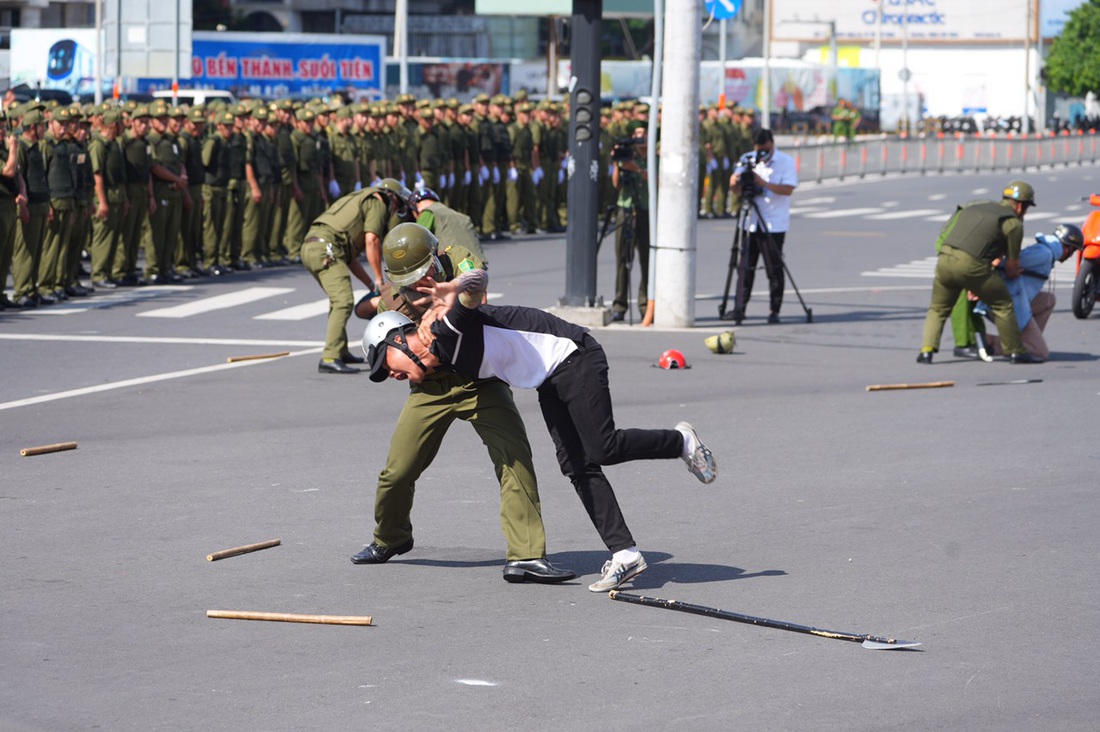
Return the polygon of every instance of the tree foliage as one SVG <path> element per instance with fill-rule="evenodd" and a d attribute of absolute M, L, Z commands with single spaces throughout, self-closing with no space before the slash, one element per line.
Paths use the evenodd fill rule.
<path fill-rule="evenodd" d="M 1061 35 L 1052 42 L 1045 63 L 1044 73 L 1046 86 L 1052 91 L 1065 93 L 1074 96 L 1082 96 L 1088 91 L 1100 92 L 1100 0 L 1088 0 L 1071 12 Z"/>

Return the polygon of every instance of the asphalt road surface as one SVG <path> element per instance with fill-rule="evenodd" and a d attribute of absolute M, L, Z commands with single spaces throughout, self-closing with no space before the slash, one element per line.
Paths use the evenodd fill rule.
<path fill-rule="evenodd" d="M 919 641 L 916 651 L 870 651 L 851 643 L 620 603 L 586 590 L 608 555 L 556 463 L 533 391 L 517 391 L 538 469 L 551 561 L 578 571 L 578 580 L 561 586 L 509 585 L 500 579 L 504 552 L 493 469 L 472 428 L 456 423 L 435 463 L 418 484 L 413 551 L 382 566 L 353 566 L 347 558 L 372 539 L 374 489 L 406 387 L 316 373 L 325 317 L 323 294 L 304 270 L 286 268 L 167 288 L 118 291 L 36 312 L 0 313 L 0 659 L 0 729 L 9 730 L 697 729 L 702 730 L 1093 730 L 1100 711 L 1097 648 L 1100 500 L 1097 496 L 1100 317 L 1078 322 L 1068 309 L 1072 264 L 1056 268 L 1057 309 L 1046 332 L 1055 356 L 1039 367 L 954 360 L 949 328 L 935 365 L 915 364 L 931 283 L 935 234 L 956 203 L 997 194 L 1009 174 L 888 179 L 801 187 L 786 250 L 789 267 L 815 317 L 808 324 L 789 286 L 781 325 L 768 325 L 762 271 L 733 355 L 709 354 L 702 339 L 729 327 L 716 318 L 732 238 L 729 220 L 698 225 L 696 328 L 668 331 L 618 324 L 595 333 L 608 352 L 618 426 L 667 426 L 690 420 L 717 456 L 719 479 L 701 486 L 678 461 L 624 464 L 607 469 L 649 569 L 623 590 L 823 628 Z M 494 301 L 550 307 L 564 291 L 564 239 L 536 236 L 488 245 Z M 1039 204 L 1025 221 L 1028 236 L 1086 216 L 1083 196 L 1100 189 L 1098 168 L 1032 172 Z M 374 628 L 207 619 L 208 609 L 374 616 Z M 282 546 L 211 563 L 212 551 L 275 538 Z M 951 388 L 867 392 L 866 385 L 954 380 Z M 664 349 L 681 348 L 692 368 L 673 372 L 654 368 Z M 599 289 L 608 301 L 613 290 L 612 246 L 600 255 Z M 20 458 L 20 447 L 78 441 L 77 450 Z M 228 365 L 227 357 L 283 351 L 290 357 Z"/>

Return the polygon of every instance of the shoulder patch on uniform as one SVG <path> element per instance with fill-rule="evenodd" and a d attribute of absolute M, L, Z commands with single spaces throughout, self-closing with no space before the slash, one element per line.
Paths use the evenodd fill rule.
<path fill-rule="evenodd" d="M 458 268 L 460 272 L 466 272 L 476 269 L 474 262 L 468 258 L 463 260 L 458 264 Z"/>

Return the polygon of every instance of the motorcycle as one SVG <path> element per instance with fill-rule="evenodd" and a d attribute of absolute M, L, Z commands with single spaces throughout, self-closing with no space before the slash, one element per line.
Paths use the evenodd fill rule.
<path fill-rule="evenodd" d="M 1088 201 L 1095 209 L 1089 213 L 1082 227 L 1084 238 L 1084 248 L 1078 252 L 1076 277 L 1072 295 L 1073 313 L 1079 320 L 1088 318 L 1100 293 L 1100 230 L 1100 194 L 1090 194 Z"/>

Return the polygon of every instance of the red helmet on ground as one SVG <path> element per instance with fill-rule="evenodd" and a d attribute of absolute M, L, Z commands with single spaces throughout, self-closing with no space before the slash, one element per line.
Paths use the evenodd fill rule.
<path fill-rule="evenodd" d="M 668 349 L 661 354 L 658 364 L 662 369 L 683 369 L 688 367 L 685 357 L 681 351 L 674 349 Z"/>

